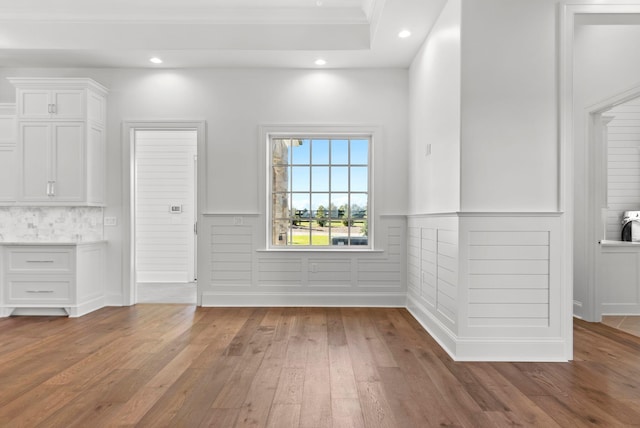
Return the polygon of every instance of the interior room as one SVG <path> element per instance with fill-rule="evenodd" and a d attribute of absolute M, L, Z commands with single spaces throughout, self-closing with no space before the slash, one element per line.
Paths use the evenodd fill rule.
<path fill-rule="evenodd" d="M 0 426 L 122 426 L 498 426 L 509 424 L 540 426 L 625 425 L 640 421 L 637 373 L 640 357 L 640 247 L 640 60 L 634 53 L 640 42 L 639 1 L 481 0 L 142 0 L 85 2 L 0 1 L 0 343 L 0 372 L 8 385 L 0 395 Z M 623 234 L 623 217 L 639 211 L 636 233 Z"/>

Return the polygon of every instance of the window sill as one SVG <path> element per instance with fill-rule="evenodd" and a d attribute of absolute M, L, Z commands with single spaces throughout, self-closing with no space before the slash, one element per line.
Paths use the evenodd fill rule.
<path fill-rule="evenodd" d="M 299 253 L 303 252 L 312 253 L 335 253 L 333 254 L 342 253 L 364 253 L 368 254 L 375 253 L 384 253 L 384 250 L 379 249 L 375 249 L 367 248 L 369 249 L 355 248 L 320 248 L 316 249 L 312 248 L 268 248 L 264 249 L 259 249 L 255 251 L 258 252 L 286 253 Z"/>

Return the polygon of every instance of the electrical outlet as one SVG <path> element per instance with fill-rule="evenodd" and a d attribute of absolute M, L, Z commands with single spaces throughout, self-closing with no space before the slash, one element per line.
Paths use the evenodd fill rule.
<path fill-rule="evenodd" d="M 243 225 L 243 217 L 234 217 L 233 221 L 234 223 L 234 225 Z"/>
<path fill-rule="evenodd" d="M 104 226 L 116 226 L 117 224 L 117 218 L 115 217 L 104 217 Z"/>

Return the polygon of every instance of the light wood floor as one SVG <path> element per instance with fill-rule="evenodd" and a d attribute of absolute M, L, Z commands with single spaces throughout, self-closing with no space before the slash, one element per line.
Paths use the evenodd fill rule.
<path fill-rule="evenodd" d="M 640 424 L 640 339 L 600 324 L 575 322 L 575 361 L 568 363 L 454 363 L 404 309 L 250 308 L 199 308 L 177 305 L 142 305 L 122 308 L 106 308 L 77 319 L 12 317 L 0 320 L 0 427 L 84 427 L 117 426 L 165 427 L 233 426 L 304 427 L 415 427 L 457 426 L 470 427 L 533 426 L 537 427 L 628 426 Z"/>

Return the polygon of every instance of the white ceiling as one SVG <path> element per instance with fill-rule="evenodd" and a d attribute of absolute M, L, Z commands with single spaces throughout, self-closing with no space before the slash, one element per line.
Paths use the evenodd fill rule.
<path fill-rule="evenodd" d="M 271 67 L 304 68 L 317 67 L 313 61 L 321 56 L 330 68 L 407 67 L 438 16 L 446 0 L 56 0 L 0 0 L 0 65 L 6 67 L 157 67 L 181 68 L 192 67 Z M 412 37 L 400 40 L 397 35 L 401 29 L 410 29 Z M 165 62 L 158 66 L 147 61 L 154 56 L 161 57 Z"/>

